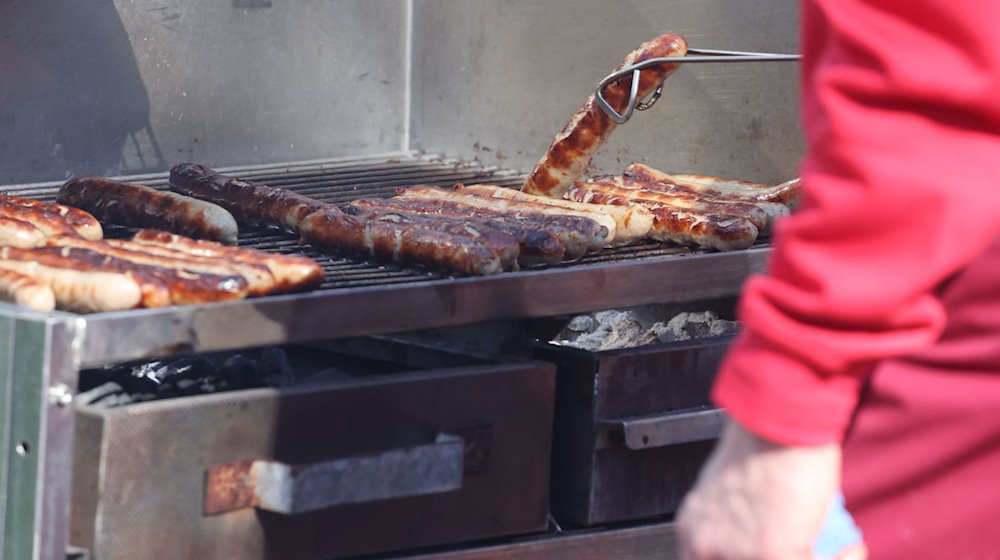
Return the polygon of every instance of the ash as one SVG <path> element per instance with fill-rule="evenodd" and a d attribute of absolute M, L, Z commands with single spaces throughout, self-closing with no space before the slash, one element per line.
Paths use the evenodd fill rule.
<path fill-rule="evenodd" d="M 653 322 L 633 311 L 611 311 L 598 312 L 573 318 L 562 331 L 550 343 L 578 348 L 594 352 L 637 347 L 652 344 L 717 337 L 735 334 L 739 331 L 739 322 L 722 319 L 712 311 L 679 313 L 667 321 Z"/>

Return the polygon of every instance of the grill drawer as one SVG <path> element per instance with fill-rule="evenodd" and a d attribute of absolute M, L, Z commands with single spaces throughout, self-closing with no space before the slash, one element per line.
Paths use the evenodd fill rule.
<path fill-rule="evenodd" d="M 555 371 L 551 365 L 532 361 L 501 363 L 459 358 L 427 348 L 409 349 L 396 344 L 384 350 L 371 342 L 343 344 L 339 352 L 377 353 L 380 360 L 406 361 L 409 371 L 358 377 L 319 386 L 277 390 L 257 389 L 142 403 L 116 408 L 79 407 L 78 414 L 71 543 L 89 549 L 95 560 L 145 558 L 153 550 L 158 559 L 192 559 L 335 558 L 544 530 L 547 522 L 549 462 Z M 324 358 L 335 364 L 340 353 L 324 351 Z M 437 369 L 417 369 L 429 363 L 438 363 Z"/>
<path fill-rule="evenodd" d="M 558 365 L 556 406 L 553 433 L 552 511 L 561 523 L 591 525 L 673 514 L 714 445 L 722 417 L 721 412 L 709 405 L 709 392 L 715 373 L 732 337 L 719 337 L 690 341 L 666 343 L 621 350 L 593 352 L 547 344 L 536 345 L 535 356 Z"/>

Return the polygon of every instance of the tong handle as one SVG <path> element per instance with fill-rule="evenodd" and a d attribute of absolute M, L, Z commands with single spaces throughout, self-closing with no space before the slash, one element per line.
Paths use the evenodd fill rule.
<path fill-rule="evenodd" d="M 682 64 L 687 63 L 750 62 L 766 62 L 799 61 L 802 55 L 704 49 L 689 49 L 688 53 L 695 56 L 652 58 L 626 67 L 609 75 L 600 82 L 595 91 L 595 100 L 602 111 L 617 124 L 623 124 L 628 121 L 636 110 L 644 111 L 652 107 L 662 94 L 663 84 L 662 82 L 646 102 L 638 99 L 638 87 L 641 71 L 651 66 L 670 63 Z M 618 112 L 604 97 L 604 91 L 607 86 L 629 75 L 632 77 L 630 96 L 624 114 Z"/>

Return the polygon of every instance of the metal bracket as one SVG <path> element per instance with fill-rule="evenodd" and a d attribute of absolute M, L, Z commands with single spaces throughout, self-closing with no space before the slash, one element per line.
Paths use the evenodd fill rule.
<path fill-rule="evenodd" d="M 647 67 L 665 64 L 744 62 L 764 62 L 799 61 L 802 55 L 702 49 L 688 49 L 689 56 L 675 57 L 651 58 L 636 64 L 628 66 L 609 75 L 600 82 L 595 91 L 595 99 L 598 106 L 608 117 L 618 124 L 623 124 L 628 121 L 636 110 L 643 111 L 652 107 L 662 94 L 663 86 L 662 82 L 647 100 L 638 100 L 638 87 L 641 71 Z M 618 112 L 604 97 L 604 91 L 606 87 L 627 76 L 632 76 L 630 96 L 624 114 Z"/>

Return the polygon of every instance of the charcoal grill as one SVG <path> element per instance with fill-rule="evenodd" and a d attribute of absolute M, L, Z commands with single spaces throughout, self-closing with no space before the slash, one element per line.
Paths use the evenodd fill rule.
<path fill-rule="evenodd" d="M 78 315 L 60 312 L 43 314 L 2 306 L 10 313 L 0 337 L 15 365 L 43 374 L 28 381 L 18 368 L 5 374 L 13 399 L 9 402 L 12 430 L 7 441 L 39 442 L 38 450 L 21 453 L 15 449 L 7 480 L 27 478 L 31 469 L 41 469 L 35 481 L 48 498 L 34 510 L 33 495 L 8 486 L 7 504 L 40 514 L 39 522 L 51 545 L 61 550 L 67 523 L 64 511 L 69 489 L 65 472 L 71 462 L 72 416 L 71 397 L 79 368 L 136 359 L 413 330 L 502 319 L 543 317 L 603 308 L 628 307 L 650 303 L 704 300 L 736 295 L 746 276 L 764 269 L 770 250 L 765 244 L 744 251 L 708 252 L 652 242 L 605 250 L 574 262 L 542 269 L 502 273 L 494 276 L 454 278 L 442 273 L 322 254 L 299 243 L 294 236 L 276 229 L 258 228 L 241 231 L 239 245 L 286 253 L 304 253 L 319 260 L 327 274 L 321 287 L 313 292 L 213 304 Z M 512 187 L 523 181 L 524 175 L 472 162 L 412 154 L 393 154 L 388 156 L 225 170 L 229 174 L 295 190 L 327 202 L 343 204 L 360 197 L 391 196 L 396 188 L 422 183 L 449 185 L 458 182 L 492 183 Z M 6 191 L 43 200 L 53 200 L 59 183 L 11 186 Z M 47 391 L 54 405 L 32 423 L 30 405 L 17 402 L 18 395 L 40 395 Z M 163 188 L 167 178 L 162 174 L 122 178 Z M 127 236 L 129 230 L 109 228 L 108 236 Z M 12 524 L 31 522 L 33 518 L 7 516 Z"/>
<path fill-rule="evenodd" d="M 699 46 L 782 53 L 797 52 L 797 8 L 791 0 L 707 0 L 682 6 L 578 0 L 483 2 L 345 0 L 341 2 L 242 0 L 200 3 L 95 1 L 82 8 L 77 1 L 59 0 L 53 3 L 8 2 L 0 7 L 0 71 L 13 80 L 0 80 L 0 184 L 0 190 L 51 201 L 65 177 L 91 175 L 112 176 L 163 187 L 169 166 L 186 160 L 342 205 L 360 196 L 389 196 L 397 186 L 478 182 L 516 187 L 572 112 L 625 53 L 662 30 L 675 30 Z M 215 304 L 82 315 L 60 312 L 46 314 L 0 305 L 0 559 L 62 560 L 67 554 L 76 405 L 77 374 L 83 368 L 133 360 L 497 321 L 544 317 L 656 303 L 687 302 L 735 296 L 748 275 L 764 270 L 770 251 L 765 242 L 746 251 L 711 253 L 652 243 L 606 250 L 569 264 L 475 278 L 319 254 L 284 232 L 249 228 L 240 234 L 240 245 L 312 256 L 322 264 L 327 275 L 317 291 Z M 777 183 L 791 178 L 802 151 L 797 110 L 797 78 L 793 64 L 701 64 L 677 72 L 654 109 L 622 127 L 593 162 L 596 171 L 613 172 L 636 160 L 658 167 Z M 667 524 L 653 524 L 610 531 L 594 528 L 549 539 L 549 534 L 488 546 L 479 553 L 455 552 L 439 557 L 596 558 L 658 557 L 673 540 Z M 129 230 L 109 228 L 109 235 L 128 236 Z"/>
<path fill-rule="evenodd" d="M 663 243 L 648 242 L 604 250 L 573 262 L 541 269 L 506 272 L 495 276 L 454 278 L 444 273 L 328 255 L 300 243 L 295 236 L 273 228 L 240 228 L 239 245 L 283 253 L 301 253 L 317 259 L 326 273 L 323 285 L 310 293 L 258 298 L 216 304 L 89 314 L 85 316 L 86 332 L 77 358 L 85 365 L 153 357 L 169 353 L 214 351 L 239 347 L 421 329 L 498 319 L 540 317 L 596 309 L 632 306 L 656 302 L 701 300 L 735 295 L 748 275 L 764 270 L 769 250 L 764 241 L 749 250 L 722 253 L 701 251 Z M 344 205 L 357 198 L 393 196 L 397 188 L 421 184 L 487 183 L 516 188 L 524 181 L 524 174 L 440 156 L 397 154 L 382 157 L 245 169 L 224 169 L 226 173 L 299 192 L 329 203 Z M 49 201 L 54 200 L 59 184 L 8 187 L 7 192 Z M 122 178 L 165 189 L 167 178 L 163 174 Z M 127 236 L 130 230 L 109 227 L 108 236 Z"/>

